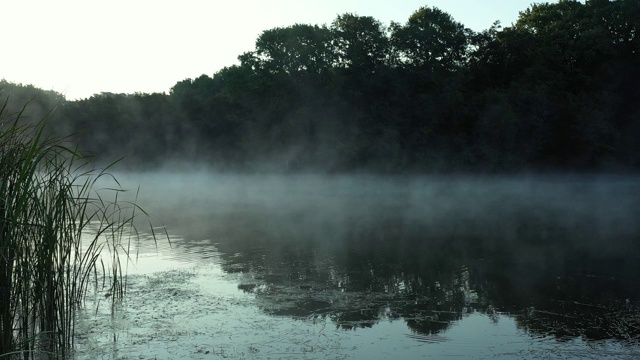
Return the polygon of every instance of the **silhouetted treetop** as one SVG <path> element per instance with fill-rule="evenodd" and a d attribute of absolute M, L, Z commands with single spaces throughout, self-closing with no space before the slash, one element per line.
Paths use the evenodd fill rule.
<path fill-rule="evenodd" d="M 394 48 L 396 60 L 401 66 L 408 66 L 431 71 L 453 71 L 463 66 L 465 62 L 470 38 L 472 31 L 454 20 L 451 16 L 437 8 L 427 7 L 422 7 L 410 16 L 408 21 L 404 26 L 397 23 L 391 23 L 391 42 Z"/>

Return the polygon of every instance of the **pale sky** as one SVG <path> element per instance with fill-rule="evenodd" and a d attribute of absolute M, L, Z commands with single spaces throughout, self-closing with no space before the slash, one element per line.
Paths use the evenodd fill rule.
<path fill-rule="evenodd" d="M 476 31 L 486 29 L 496 20 L 500 20 L 503 26 L 509 26 L 518 19 L 519 12 L 529 7 L 532 2 L 547 2 L 535 0 L 332 0 L 317 1 L 297 0 L 237 0 L 228 2 L 207 0 L 1 0 L 0 24 L 3 31 L 0 35 L 0 77 L 12 82 L 34 85 L 43 89 L 61 92 L 69 99 L 85 98 L 100 92 L 128 93 L 141 92 L 167 92 L 176 82 L 205 74 L 211 76 L 223 67 L 238 63 L 237 56 L 246 51 L 253 50 L 256 38 L 264 30 L 298 23 L 307 24 L 329 24 L 340 14 L 349 12 L 364 16 L 371 16 L 388 26 L 391 21 L 404 23 L 413 12 L 425 5 L 434 6 L 452 15 L 455 20 Z"/>

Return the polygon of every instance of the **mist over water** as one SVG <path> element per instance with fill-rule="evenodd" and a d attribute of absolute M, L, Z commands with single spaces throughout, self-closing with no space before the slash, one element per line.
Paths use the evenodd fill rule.
<path fill-rule="evenodd" d="M 629 256 L 640 250 L 640 183 L 637 178 L 618 176 L 528 176 L 517 177 L 487 176 L 482 177 L 458 176 L 286 175 L 237 175 L 202 172 L 178 174 L 167 173 L 119 174 L 124 186 L 141 184 L 138 204 L 164 223 L 171 233 L 180 234 L 184 242 L 175 245 L 188 247 L 192 240 L 205 240 L 220 248 L 230 247 L 235 254 L 240 246 L 271 248 L 287 245 L 298 246 L 304 244 L 341 253 L 352 251 L 360 254 L 389 248 L 400 254 L 407 252 L 426 265 L 435 260 L 469 266 L 469 262 L 496 260 L 521 271 L 520 276 L 536 276 L 543 272 L 565 275 L 570 271 L 625 278 L 631 282 L 636 274 L 623 272 L 636 261 Z"/>
<path fill-rule="evenodd" d="M 639 340 L 640 267 L 640 178 L 631 176 L 579 175 L 515 176 L 401 176 L 293 174 L 283 175 L 238 175 L 201 171 L 180 173 L 162 172 L 116 174 L 125 189 L 140 187 L 137 203 L 164 223 L 172 239 L 172 248 L 161 244 L 157 252 L 187 265 L 217 264 L 236 286 L 239 293 L 249 296 L 263 315 L 299 319 L 322 319 L 336 326 L 337 331 L 380 331 L 383 321 L 400 322 L 404 327 L 384 330 L 405 332 L 416 342 L 456 342 L 454 335 L 459 328 L 474 332 L 477 321 L 501 321 L 515 341 L 529 344 L 531 336 L 549 339 L 530 347 L 540 350 L 556 341 L 573 341 L 572 350 L 591 355 L 606 354 L 615 348 L 619 356 L 632 354 Z M 196 283 L 215 292 L 214 284 L 202 276 Z M 478 337 L 473 351 L 478 351 L 488 339 Z M 603 340 L 600 351 L 587 343 Z M 486 346 L 501 348 L 508 345 L 489 342 Z M 166 262 L 167 270 L 175 263 Z"/>
<path fill-rule="evenodd" d="M 268 215 L 271 230 L 294 227 L 304 231 L 308 236 L 328 243 L 343 240 L 338 236 L 324 236 L 324 232 L 331 230 L 339 232 L 341 227 L 379 225 L 386 220 L 394 219 L 409 223 L 419 223 L 431 233 L 444 235 L 450 233 L 485 235 L 496 234 L 506 238 L 522 231 L 523 223 L 532 224 L 528 237 L 545 237 L 543 226 L 536 230 L 533 224 L 547 225 L 551 222 L 560 229 L 582 233 L 585 241 L 600 236 L 611 237 L 634 234 L 638 229 L 639 187 L 637 178 L 621 176 L 481 176 L 386 176 L 364 175 L 247 175 L 219 174 L 202 171 L 185 173 L 155 172 L 136 174 L 128 173 L 116 174 L 124 188 L 135 189 L 140 185 L 138 203 L 152 214 L 172 227 L 184 227 L 184 222 L 211 216 L 237 216 L 239 221 L 258 214 Z M 188 230 L 205 235 L 209 230 L 190 226 Z"/>

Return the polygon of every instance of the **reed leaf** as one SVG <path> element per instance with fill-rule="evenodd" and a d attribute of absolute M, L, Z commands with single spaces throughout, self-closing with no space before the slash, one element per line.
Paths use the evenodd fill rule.
<path fill-rule="evenodd" d="M 118 202 L 118 195 L 122 190 L 116 178 L 105 170 L 91 170 L 88 159 L 81 156 L 78 151 L 65 145 L 68 139 L 45 136 L 45 119 L 37 123 L 22 123 L 21 117 L 25 107 L 15 115 L 6 113 L 8 99 L 4 99 L 0 108 L 0 358 L 19 358 L 28 359 L 38 357 L 67 358 L 72 356 L 76 311 L 83 303 L 91 278 L 107 281 L 113 305 L 126 294 L 126 266 L 121 259 L 122 253 L 126 262 L 130 261 L 131 241 L 138 233 L 133 223 L 138 213 L 148 215 L 133 202 Z M 95 189 L 99 179 L 110 178 L 116 185 L 107 197 Z"/>

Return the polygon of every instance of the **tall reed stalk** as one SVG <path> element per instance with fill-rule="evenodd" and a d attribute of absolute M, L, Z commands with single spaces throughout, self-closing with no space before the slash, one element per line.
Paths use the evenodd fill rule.
<path fill-rule="evenodd" d="M 95 190 L 97 180 L 108 175 L 105 171 L 96 172 L 89 169 L 88 161 L 71 148 L 65 146 L 65 139 L 44 135 L 44 120 L 34 124 L 24 123 L 21 112 L 12 114 L 7 112 L 7 99 L 0 108 L 0 358 L 33 358 L 37 357 L 66 358 L 72 356 L 76 310 L 82 303 L 91 278 L 99 274 L 110 279 L 114 301 L 124 295 L 122 266 L 119 254 L 128 253 L 131 239 L 122 236 L 132 232 L 136 206 L 131 203 L 117 202 L 117 194 L 108 201 Z M 111 264 L 105 264 L 101 256 L 103 249 L 109 249 Z M 83 240 L 91 227 L 92 241 Z"/>

